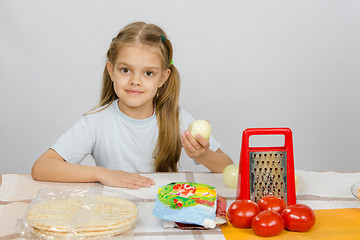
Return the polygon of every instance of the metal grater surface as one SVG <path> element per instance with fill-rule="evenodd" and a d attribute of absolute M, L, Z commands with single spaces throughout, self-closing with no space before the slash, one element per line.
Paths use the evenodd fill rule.
<path fill-rule="evenodd" d="M 287 156 L 286 151 L 276 151 L 271 152 L 250 152 L 250 199 L 257 202 L 264 196 L 269 195 L 273 195 L 281 198 L 287 201 L 287 177 L 286 179 L 287 171 L 286 167 L 287 165 Z"/>

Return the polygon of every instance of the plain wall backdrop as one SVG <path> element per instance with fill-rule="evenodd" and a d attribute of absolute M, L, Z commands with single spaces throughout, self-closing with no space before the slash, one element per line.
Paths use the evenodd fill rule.
<path fill-rule="evenodd" d="M 359 171 L 360 125 L 360 0 L 289 0 L 267 1 L 229 0 L 225 1 L 207 0 L 188 1 L 144 0 L 125 1 L 117 0 L 60 0 L 1 0 L 0 5 L 0 173 L 29 173 L 35 160 L 86 112 L 96 105 L 99 99 L 102 74 L 105 62 L 105 55 L 111 40 L 122 27 L 133 21 L 143 21 L 157 24 L 165 30 L 174 47 L 174 63 L 181 75 L 181 88 L 180 105 L 199 119 L 211 120 L 214 135 L 222 144 L 222 148 L 235 162 L 239 161 L 242 131 L 250 127 L 290 127 L 293 132 L 295 164 L 296 169 L 320 170 Z"/>

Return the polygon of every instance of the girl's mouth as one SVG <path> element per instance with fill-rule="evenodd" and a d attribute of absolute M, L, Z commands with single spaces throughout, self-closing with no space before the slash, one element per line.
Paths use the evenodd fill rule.
<path fill-rule="evenodd" d="M 131 95 L 139 95 L 143 93 L 141 91 L 131 90 L 126 90 L 127 93 Z"/>

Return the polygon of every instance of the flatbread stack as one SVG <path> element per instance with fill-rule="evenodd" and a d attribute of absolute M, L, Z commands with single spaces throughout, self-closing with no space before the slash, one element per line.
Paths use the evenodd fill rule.
<path fill-rule="evenodd" d="M 44 237 L 61 238 L 72 236 L 79 238 L 83 237 L 86 238 L 90 237 L 109 236 L 117 235 L 133 228 L 135 225 L 137 217 L 137 208 L 135 204 L 130 201 L 113 196 L 101 195 L 88 195 L 80 196 L 76 195 L 58 199 L 48 199 L 32 204 L 28 210 L 26 216 L 26 220 L 36 233 Z"/>

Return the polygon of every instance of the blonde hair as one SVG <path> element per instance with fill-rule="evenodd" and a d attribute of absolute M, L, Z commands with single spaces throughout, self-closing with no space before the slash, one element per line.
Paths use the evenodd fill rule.
<path fill-rule="evenodd" d="M 143 44 L 148 46 L 160 48 L 162 55 L 162 64 L 163 70 L 170 69 L 171 71 L 170 75 L 166 82 L 158 90 L 153 100 L 159 131 L 159 135 L 155 149 L 153 153 L 154 163 L 154 170 L 158 172 L 177 172 L 177 164 L 179 160 L 181 152 L 180 129 L 178 100 L 179 102 L 180 80 L 179 74 L 176 68 L 172 63 L 173 51 L 171 42 L 167 38 L 165 32 L 160 28 L 153 24 L 147 24 L 143 22 L 134 22 L 124 27 L 112 41 L 110 47 L 107 52 L 107 60 L 114 65 L 120 48 L 125 45 L 132 44 Z M 108 72 L 106 65 L 103 74 L 103 79 L 99 107 L 105 106 L 103 109 L 110 105 L 114 100 L 118 98 L 113 87 L 113 83 Z"/>

